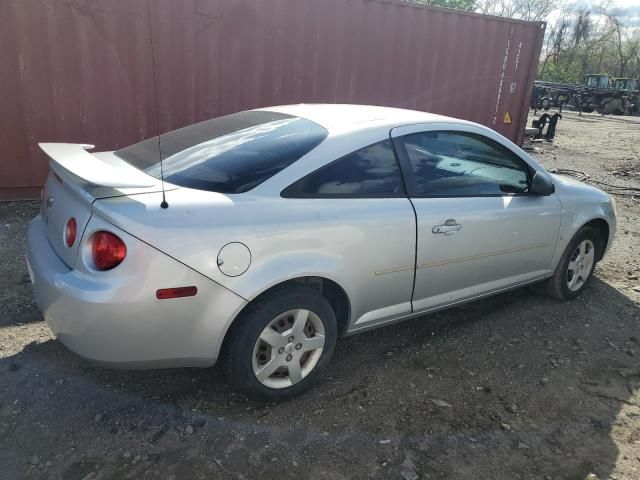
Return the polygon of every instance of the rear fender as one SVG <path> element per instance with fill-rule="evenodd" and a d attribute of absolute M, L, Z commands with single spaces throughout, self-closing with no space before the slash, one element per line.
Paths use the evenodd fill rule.
<path fill-rule="evenodd" d="M 57 301 L 51 302 L 44 315 L 51 317 L 57 335 L 64 335 L 70 348 L 85 356 L 101 362 L 117 358 L 119 363 L 147 363 L 152 366 L 162 359 L 169 359 L 173 366 L 211 366 L 217 358 L 224 336 L 232 321 L 246 304 L 245 300 L 221 285 L 93 214 L 82 237 L 80 250 L 75 268 L 57 282 L 65 291 L 66 306 Z M 97 271 L 91 267 L 91 241 L 94 233 L 103 230 L 109 231 L 122 239 L 128 251 L 123 262 L 111 270 Z M 159 300 L 156 296 L 157 289 L 196 286 L 197 294 L 191 297 Z M 73 343 L 79 329 L 83 330 L 83 342 Z M 121 338 L 115 343 L 108 344 L 104 338 Z M 69 315 L 73 310 L 83 311 L 82 315 Z"/>
<path fill-rule="evenodd" d="M 332 281 L 342 287 L 349 297 L 349 291 L 344 288 L 344 282 L 340 277 L 338 272 L 343 261 L 337 256 L 325 255 L 314 252 L 302 252 L 298 252 L 267 258 L 257 263 L 252 263 L 252 267 L 241 277 L 236 279 L 233 286 L 234 290 L 237 294 L 250 301 L 256 298 L 266 291 L 275 286 L 289 280 L 306 277 L 321 277 Z"/>

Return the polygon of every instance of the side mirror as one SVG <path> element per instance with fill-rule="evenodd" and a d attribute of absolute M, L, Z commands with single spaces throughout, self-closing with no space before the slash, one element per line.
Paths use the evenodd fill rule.
<path fill-rule="evenodd" d="M 545 196 L 550 195 L 555 192 L 555 186 L 552 181 L 550 176 L 540 172 L 536 172 L 533 177 L 530 185 L 529 192 L 534 195 Z"/>

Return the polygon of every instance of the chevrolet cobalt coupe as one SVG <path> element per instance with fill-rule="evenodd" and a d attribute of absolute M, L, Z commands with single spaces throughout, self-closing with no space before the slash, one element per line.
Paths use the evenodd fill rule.
<path fill-rule="evenodd" d="M 90 152 L 92 145 L 53 143 L 39 144 L 50 158 L 50 173 L 43 189 L 41 212 L 29 225 L 27 259 L 37 301 L 46 321 L 60 341 L 79 355 L 106 365 L 129 367 L 210 366 L 220 359 L 231 385 L 260 402 L 286 399 L 309 388 L 328 364 L 338 338 L 536 282 L 557 299 L 571 299 L 580 294 L 611 243 L 616 228 L 614 203 L 609 195 L 593 187 L 549 173 L 524 151 L 491 129 L 470 122 L 416 111 L 357 105 L 293 105 L 245 111 L 185 127 L 113 152 Z"/>

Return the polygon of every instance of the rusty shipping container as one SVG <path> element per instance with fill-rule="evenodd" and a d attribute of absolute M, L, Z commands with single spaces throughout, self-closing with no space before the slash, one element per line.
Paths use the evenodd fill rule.
<path fill-rule="evenodd" d="M 531 23 L 387 0 L 0 0 L 0 199 L 36 198 L 48 168 L 46 157 L 37 149 L 37 141 L 92 143 L 100 150 L 115 149 L 156 134 L 212 117 L 254 107 L 303 102 L 329 102 L 389 105 L 440 113 L 486 124 L 516 142 L 521 142 L 532 87 L 545 27 L 544 23 Z M 153 90 L 153 57 L 158 78 L 158 118 Z"/>

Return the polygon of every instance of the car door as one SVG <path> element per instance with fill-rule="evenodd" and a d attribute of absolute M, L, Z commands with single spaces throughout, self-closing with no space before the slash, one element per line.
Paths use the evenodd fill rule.
<path fill-rule="evenodd" d="M 542 196 L 528 194 L 528 188 L 534 170 L 519 155 L 502 143 L 485 135 L 483 130 L 470 126 L 456 126 L 452 124 L 432 124 L 400 127 L 392 130 L 391 134 L 406 176 L 407 187 L 416 213 L 418 228 L 415 286 L 412 301 L 414 311 L 430 310 L 547 276 L 557 240 L 560 225 L 561 205 L 556 195 Z"/>
<path fill-rule="evenodd" d="M 357 149 L 311 172 L 286 188 L 281 194 L 286 205 L 282 210 L 287 216 L 286 222 L 291 222 L 298 231 L 295 236 L 304 237 L 305 256 L 326 259 L 318 271 L 324 269 L 345 289 L 350 301 L 350 331 L 361 330 L 397 317 L 411 314 L 411 297 L 414 278 L 416 230 L 415 217 L 411 203 L 407 196 L 391 140 L 387 138 Z"/>

